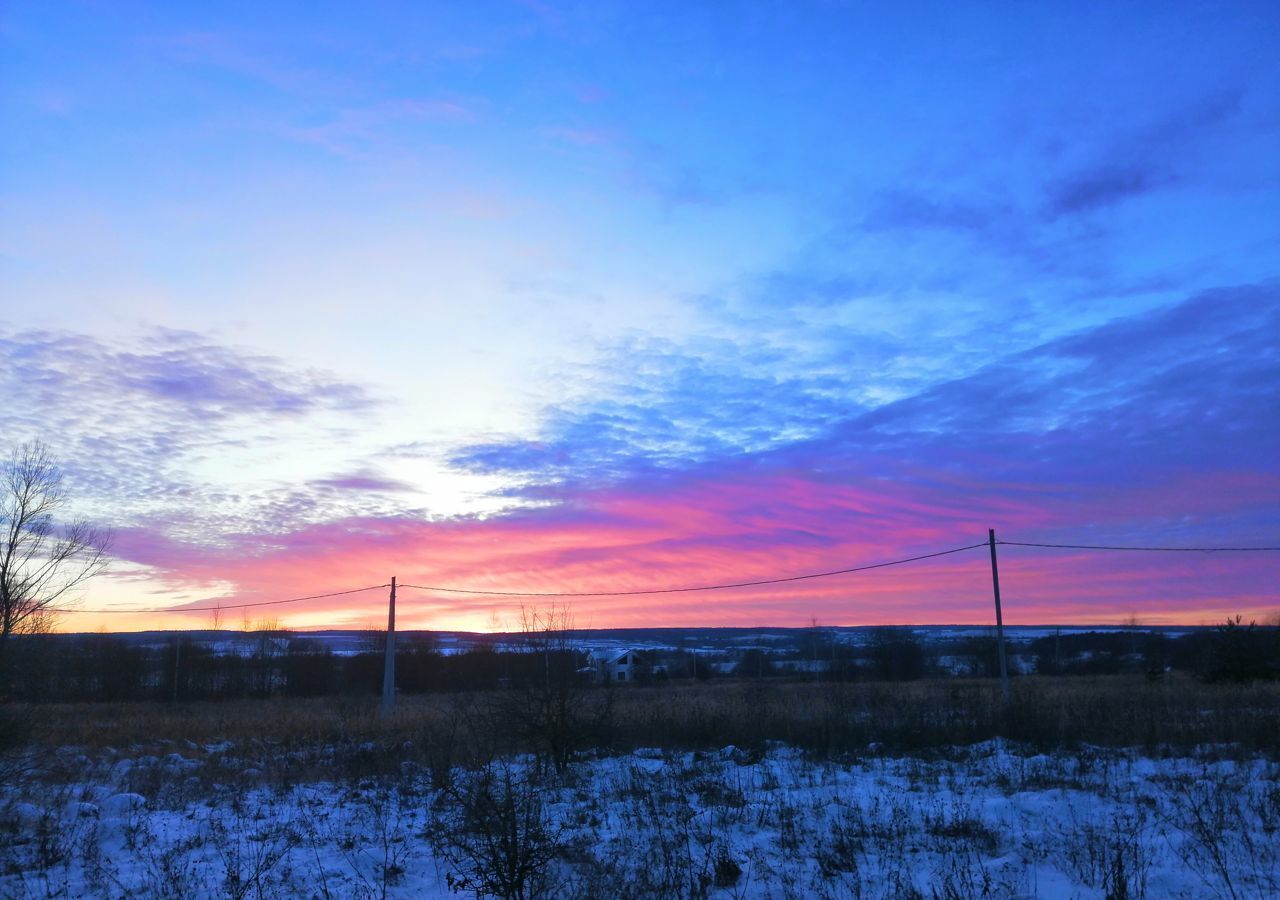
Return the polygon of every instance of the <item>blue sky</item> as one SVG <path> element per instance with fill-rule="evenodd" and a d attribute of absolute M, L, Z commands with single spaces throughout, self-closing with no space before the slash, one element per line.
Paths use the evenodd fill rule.
<path fill-rule="evenodd" d="M 1009 513 L 1011 526 L 1155 541 L 1276 540 L 1280 209 L 1280 17 L 1273 4 L 607 4 L 161 4 L 8 3 L 0 89 L 0 385 L 12 400 L 0 414 L 6 436 L 47 439 L 63 459 L 84 512 L 124 529 L 115 576 L 89 589 L 98 605 L 264 596 L 287 586 L 228 563 L 230 548 L 261 557 L 318 528 L 340 541 L 379 522 L 491 529 L 532 516 L 554 532 L 566 510 L 605 510 L 616 490 L 676 509 L 729 472 L 787 473 L 786 481 L 751 483 L 773 525 L 749 539 L 801 567 L 874 550 L 823 537 L 816 557 L 787 557 L 795 483 L 892 486 L 942 509 L 964 497 L 1040 496 L 1053 521 Z M 1130 604 L 1164 617 L 1274 606 L 1274 566 L 1241 561 L 1227 595 L 1134 593 Z M 554 558 L 510 565 L 482 557 L 468 564 L 508 585 L 571 577 Z M 920 510 L 881 532 L 887 555 L 925 540 Z M 945 583 L 922 587 L 918 616 L 968 613 Z M 731 556 L 669 560 L 674 581 L 741 567 Z M 835 595 L 806 602 L 834 618 L 858 619 Z M 484 612 L 450 608 L 437 612 L 467 622 Z M 973 527 L 999 515 L 976 502 Z M 404 564 L 439 565 L 407 550 Z"/>

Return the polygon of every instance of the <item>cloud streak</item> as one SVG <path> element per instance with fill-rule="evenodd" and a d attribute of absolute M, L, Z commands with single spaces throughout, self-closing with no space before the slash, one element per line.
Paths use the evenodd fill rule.
<path fill-rule="evenodd" d="M 92 513 L 125 527 L 146 522 L 171 526 L 178 535 L 215 534 L 232 523 L 248 520 L 273 521 L 286 529 L 331 506 L 313 493 L 289 488 L 254 498 L 220 478 L 202 477 L 192 470 L 220 468 L 239 455 L 265 457 L 305 435 L 335 434 L 376 410 L 378 401 L 364 388 L 320 371 L 294 369 L 277 358 L 241 352 L 194 333 L 161 329 L 124 346 L 70 332 L 29 331 L 0 334 L 0 393 L 7 398 L 0 415 L 0 427 L 14 441 L 42 438 L 54 446 L 64 463 L 75 499 Z"/>
<path fill-rule="evenodd" d="M 656 380 L 630 399 L 561 412 L 536 452 L 524 441 L 473 448 L 460 457 L 468 464 L 517 473 L 536 485 L 540 505 L 489 517 L 429 521 L 413 515 L 349 517 L 309 524 L 267 537 L 251 531 L 231 536 L 221 548 L 197 548 L 144 532 L 125 534 L 124 554 L 186 584 L 234 584 L 227 601 L 270 599 L 387 581 L 505 591 L 614 591 L 760 579 L 861 565 L 980 541 L 990 526 L 1009 539 L 1101 543 L 1247 545 L 1274 538 L 1280 526 L 1280 412 L 1273 385 L 1280 382 L 1280 298 L 1275 283 L 1202 293 L 1147 315 L 1119 319 L 1012 355 L 967 376 L 843 417 L 825 402 L 805 409 L 810 437 L 755 446 L 755 430 L 785 429 L 797 413 L 772 402 L 746 408 L 759 417 L 750 429 L 718 430 L 717 417 L 759 389 L 755 379 L 696 379 L 707 387 L 688 393 L 680 377 Z M 801 624 L 812 616 L 837 623 L 987 621 L 990 578 L 983 558 L 963 556 L 821 581 L 673 597 L 577 599 L 573 607 L 582 625 Z M 1274 561 L 1258 557 L 1173 559 L 1006 548 L 1010 622 L 1093 621 L 1136 611 L 1150 621 L 1202 621 L 1233 610 L 1264 616 L 1274 605 Z M 511 617 L 518 602 L 457 595 L 411 596 L 406 616 L 418 626 L 484 628 L 494 615 Z M 297 623 L 364 624 L 381 600 L 336 598 L 287 614 Z M 717 443 L 678 441 L 683 430 L 721 434 Z M 669 440 L 640 442 L 644 425 L 664 426 Z M 378 477 L 360 475 L 349 487 L 380 489 Z"/>

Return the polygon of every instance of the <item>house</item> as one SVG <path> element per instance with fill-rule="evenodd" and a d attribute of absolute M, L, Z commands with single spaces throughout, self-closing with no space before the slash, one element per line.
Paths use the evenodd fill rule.
<path fill-rule="evenodd" d="M 589 654 L 593 678 L 600 683 L 622 683 L 634 681 L 639 671 L 640 662 L 635 651 L 630 649 L 594 650 Z"/>

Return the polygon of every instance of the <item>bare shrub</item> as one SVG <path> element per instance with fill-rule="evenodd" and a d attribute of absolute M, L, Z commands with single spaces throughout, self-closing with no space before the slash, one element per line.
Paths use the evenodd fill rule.
<path fill-rule="evenodd" d="M 19 707 L 7 704 L 0 697 L 0 785 L 14 785 L 31 766 L 28 750 L 29 743 L 35 732 L 35 717 L 33 707 Z M 0 658 L 0 666 L 4 665 L 4 660 Z"/>
<path fill-rule="evenodd" d="M 833 819 L 826 835 L 818 836 L 814 851 L 814 857 L 823 876 L 830 879 L 851 875 L 857 882 L 868 863 L 867 839 L 870 833 L 861 806 L 855 805 L 842 812 Z"/>
<path fill-rule="evenodd" d="M 1280 842 L 1280 785 L 1272 783 L 1266 785 L 1254 786 L 1247 792 L 1247 801 L 1249 809 L 1264 834 Z"/>
<path fill-rule="evenodd" d="M 463 713 L 465 706 L 454 698 L 452 715 L 445 716 L 442 721 L 431 723 L 422 730 L 419 739 L 432 788 L 436 790 L 443 790 L 450 785 L 454 766 L 458 763 L 462 738 L 461 731 L 465 717 Z"/>
<path fill-rule="evenodd" d="M 573 643 L 573 620 L 568 608 L 554 606 L 546 610 L 521 609 L 521 632 L 530 665 L 518 688 L 495 695 L 493 706 L 496 727 L 504 731 L 513 730 L 525 740 L 526 747 L 551 763 L 557 772 L 563 772 L 582 750 L 606 737 L 612 714 L 612 689 L 594 689 L 580 670 L 583 659 Z"/>
<path fill-rule="evenodd" d="M 934 867 L 931 879 L 931 893 L 934 900 L 973 900 L 995 896 L 1004 896 L 1004 892 L 998 892 L 993 878 L 971 847 L 963 846 L 944 853 L 940 863 Z"/>
<path fill-rule="evenodd" d="M 404 797 L 387 783 L 368 783 L 355 795 L 359 804 L 353 821 L 358 839 L 345 843 L 343 849 L 352 865 L 353 871 L 372 896 L 386 899 L 390 889 L 400 881 L 406 870 L 406 864 L 412 850 L 409 834 L 418 821 L 415 810 L 406 806 Z M 373 862 L 374 877 L 370 880 L 363 872 L 363 867 L 359 864 L 364 858 Z"/>
<path fill-rule="evenodd" d="M 979 900 L 983 898 L 1010 898 L 1026 896 L 1027 866 L 1025 860 L 1018 857 L 994 863 L 984 859 L 984 853 L 978 850 L 971 841 L 962 839 L 959 843 L 940 847 L 938 861 L 933 865 L 929 881 L 929 896 L 935 900 Z"/>
<path fill-rule="evenodd" d="M 250 896 L 265 897 L 270 874 L 301 839 L 293 828 L 291 817 L 257 809 L 251 815 L 245 806 L 246 798 L 237 796 L 231 806 L 232 816 L 228 822 L 217 816 L 210 817 L 207 830 L 208 838 L 222 863 L 224 889 L 229 897 L 239 900 Z"/>
<path fill-rule="evenodd" d="M 935 846 L 942 853 L 959 846 L 964 847 L 985 855 L 995 855 L 999 849 L 999 835 L 967 804 L 961 801 L 952 801 L 925 812 L 923 824 L 927 832 L 936 839 Z"/>
<path fill-rule="evenodd" d="M 1265 827 L 1274 799 L 1275 785 L 1270 785 L 1270 791 L 1259 791 L 1218 773 L 1206 772 L 1199 778 L 1183 777 L 1168 780 L 1163 795 L 1170 825 L 1183 837 L 1174 848 L 1184 863 L 1215 896 L 1228 898 L 1273 897 L 1280 891 L 1280 846 Z"/>
<path fill-rule="evenodd" d="M 454 778 L 453 783 L 441 796 L 442 801 L 427 829 L 432 846 L 456 869 L 446 876 L 451 888 L 517 900 L 538 896 L 545 890 L 548 867 L 564 849 L 562 826 L 553 823 L 547 812 L 541 788 L 510 763 L 496 762 Z"/>
<path fill-rule="evenodd" d="M 204 869 L 193 853 L 203 842 L 198 835 L 190 835 L 172 842 L 166 841 L 148 826 L 143 825 L 144 840 L 138 842 L 135 851 L 140 862 L 147 895 L 162 900 L 184 900 L 207 890 L 204 877 Z M 248 896 L 248 885 L 242 890 L 227 881 L 228 895 L 238 900 Z M 260 889 L 257 896 L 263 896 Z"/>
<path fill-rule="evenodd" d="M 579 848 L 582 852 L 572 861 L 582 897 L 610 896 L 623 900 L 646 900 L 671 897 L 704 898 L 720 881 L 725 889 L 737 890 L 744 874 L 741 861 L 729 854 L 727 836 L 716 832 L 717 807 L 711 807 L 711 815 L 701 813 L 691 798 L 703 796 L 720 798 L 725 792 L 709 786 L 715 777 L 707 760 L 668 760 L 654 772 L 630 765 L 610 788 L 605 802 L 606 814 L 617 822 L 607 838 Z"/>
<path fill-rule="evenodd" d="M 1148 874 L 1153 862 L 1147 839 L 1149 827 L 1146 813 L 1139 807 L 1131 807 L 1133 814 L 1129 816 L 1114 815 L 1105 823 L 1075 822 L 1061 834 L 1058 846 L 1058 858 L 1065 870 L 1087 886 L 1103 891 L 1107 900 L 1140 900 L 1146 896 Z"/>

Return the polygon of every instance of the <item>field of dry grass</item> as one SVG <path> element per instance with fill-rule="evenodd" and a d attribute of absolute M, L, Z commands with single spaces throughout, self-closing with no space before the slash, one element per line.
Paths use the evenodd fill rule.
<path fill-rule="evenodd" d="M 920 751 L 1002 737 L 1046 749 L 1083 744 L 1132 747 L 1158 752 L 1210 744 L 1232 744 L 1248 751 L 1280 756 L 1280 684 L 1215 685 L 1176 676 L 1153 682 L 1140 677 L 1115 676 L 1090 678 L 1025 677 L 1014 681 L 1012 702 L 1003 704 L 996 682 L 972 680 L 837 684 L 755 681 L 583 690 L 568 698 L 570 713 L 583 712 L 575 739 L 581 749 L 750 747 L 777 740 L 817 753 L 840 753 L 873 745 L 889 750 Z M 48 704 L 18 712 L 31 726 L 29 741 L 38 746 L 120 747 L 171 742 L 259 744 L 288 748 L 375 743 L 382 747 L 455 737 L 460 745 L 482 741 L 488 749 L 516 752 L 530 750 L 511 720 L 508 699 L 498 693 L 458 693 L 403 697 L 392 720 L 380 719 L 375 698 L 280 699 L 190 703 Z"/>
<path fill-rule="evenodd" d="M 0 896 L 351 896 L 670 897 L 880 897 L 1177 896 L 1272 897 L 1280 884 L 1280 684 L 1217 685 L 1182 679 L 1036 677 L 1018 678 L 1008 705 L 991 681 L 831 684 L 770 679 L 659 686 L 440 694 L 405 697 L 393 718 L 381 719 L 375 698 L 178 703 L 54 704 L 0 710 L 31 729 L 15 751 L 0 752 Z"/>

